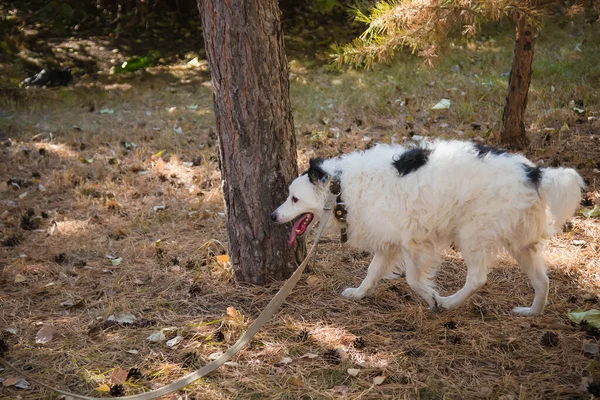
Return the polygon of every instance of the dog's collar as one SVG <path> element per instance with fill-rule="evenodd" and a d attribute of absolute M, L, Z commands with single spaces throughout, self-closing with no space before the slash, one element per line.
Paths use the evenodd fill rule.
<path fill-rule="evenodd" d="M 336 171 L 330 180 L 329 189 L 332 194 L 336 195 L 336 203 L 333 209 L 335 217 L 342 226 L 341 229 L 341 243 L 346 243 L 348 239 L 347 232 L 348 225 L 346 220 L 347 212 L 346 206 L 341 196 L 341 171 Z"/>

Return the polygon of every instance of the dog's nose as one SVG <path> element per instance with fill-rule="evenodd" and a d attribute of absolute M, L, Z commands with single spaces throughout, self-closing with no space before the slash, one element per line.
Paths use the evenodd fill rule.
<path fill-rule="evenodd" d="M 271 213 L 270 218 L 271 216 L 272 221 L 277 221 L 277 214 L 278 213 L 275 212 Z"/>

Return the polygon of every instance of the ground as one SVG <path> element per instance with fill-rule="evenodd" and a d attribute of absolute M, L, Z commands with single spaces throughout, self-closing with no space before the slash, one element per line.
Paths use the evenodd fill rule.
<path fill-rule="evenodd" d="M 133 394 L 164 385 L 200 366 L 232 344 L 282 285 L 279 281 L 262 288 L 235 283 L 225 257 L 227 238 L 216 153 L 211 87 L 205 61 L 191 53 L 140 72 L 110 75 L 110 67 L 130 56 L 122 42 L 102 37 L 50 39 L 52 53 L 86 57 L 97 73 L 82 71 L 72 86 L 53 89 L 19 89 L 15 83 L 27 76 L 19 64 L 2 63 L 3 81 L 0 108 L 0 325 L 6 358 L 29 373 L 62 388 L 82 394 L 110 397 L 103 390 Z M 600 283 L 600 221 L 577 214 L 566 231 L 548 241 L 546 257 L 551 277 L 549 304 L 543 316 L 525 319 L 509 313 L 514 306 L 529 305 L 534 295 L 525 275 L 507 255 L 499 258 L 485 287 L 463 308 L 439 313 L 431 312 L 402 279 L 381 283 L 372 296 L 356 302 L 339 296 L 342 289 L 359 284 L 371 258 L 339 244 L 336 234 L 325 238 L 304 277 L 278 314 L 232 362 L 180 392 L 179 397 L 194 399 L 590 399 L 600 379 L 597 360 L 582 350 L 585 343 L 597 343 L 599 332 L 574 325 L 565 315 L 569 310 L 598 308 Z M 328 156 L 363 148 L 375 142 L 402 142 L 421 136 L 472 139 L 495 145 L 510 62 L 513 28 L 497 24 L 475 40 L 455 40 L 432 69 L 410 55 L 371 71 L 331 71 L 323 62 L 323 50 L 315 57 L 301 53 L 303 35 L 289 37 L 292 92 L 301 169 L 312 155 Z M 540 165 L 576 167 L 589 184 L 584 203 L 590 207 L 598 196 L 600 51 L 597 25 L 577 21 L 560 26 L 550 19 L 538 36 L 527 126 L 532 145 L 523 152 Z M 459 252 L 448 250 L 437 280 L 442 294 L 457 290 L 465 280 L 465 268 Z M 54 399 L 58 396 L 34 386 L 27 390 L 0 386 L 0 399 Z M 174 347 L 147 339 L 164 328 L 165 339 L 182 338 Z M 430 110 L 442 97 L 452 100 L 448 110 Z M 123 386 L 115 385 L 122 370 L 132 373 Z M 36 335 L 42 329 L 50 335 L 36 343 Z M 15 373 L 0 370 L 0 377 L 7 379 Z M 353 377 L 347 369 L 360 370 Z"/>

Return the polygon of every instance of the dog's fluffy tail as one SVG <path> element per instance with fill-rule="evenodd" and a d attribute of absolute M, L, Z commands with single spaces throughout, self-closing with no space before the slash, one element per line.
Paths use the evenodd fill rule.
<path fill-rule="evenodd" d="M 550 236 L 561 231 L 562 227 L 569 217 L 573 215 L 577 208 L 580 202 L 583 189 L 585 189 L 585 184 L 582 178 L 574 169 L 568 168 L 545 168 L 542 173 L 542 178 L 540 183 L 539 192 L 542 199 L 549 207 L 552 221 L 549 225 L 549 230 L 546 235 Z"/>

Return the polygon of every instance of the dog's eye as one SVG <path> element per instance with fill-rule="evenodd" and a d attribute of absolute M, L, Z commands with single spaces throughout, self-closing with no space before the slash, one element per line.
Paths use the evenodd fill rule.
<path fill-rule="evenodd" d="M 292 196 L 292 203 L 296 203 L 298 200 L 299 199 L 294 196 Z"/>

